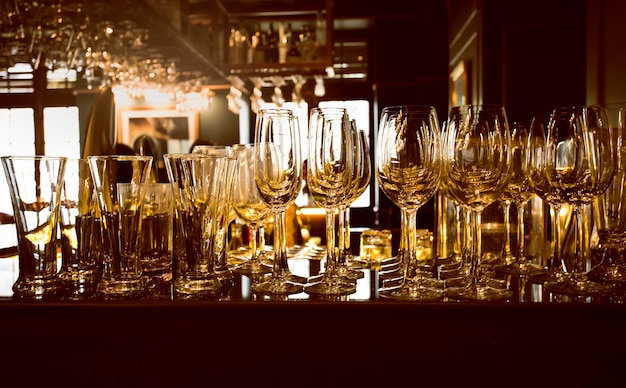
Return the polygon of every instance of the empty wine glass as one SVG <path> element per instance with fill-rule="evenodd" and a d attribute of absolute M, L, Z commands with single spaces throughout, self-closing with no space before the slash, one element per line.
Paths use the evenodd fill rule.
<path fill-rule="evenodd" d="M 401 232 L 404 236 L 405 250 L 402 255 L 402 267 L 404 274 L 399 285 L 380 288 L 378 293 L 380 297 L 398 300 L 425 301 L 434 301 L 443 299 L 443 281 L 424 275 L 415 263 L 417 259 L 416 244 L 416 211 L 433 196 L 438 186 L 441 172 L 441 136 L 439 123 L 435 108 L 430 106 L 406 105 L 385 107 L 381 115 L 379 132 L 376 145 L 375 170 L 378 182 L 385 195 L 399 207 L 402 214 Z"/>
<path fill-rule="evenodd" d="M 307 181 L 310 192 L 316 204 L 324 209 L 326 213 L 326 264 L 323 276 L 320 280 L 305 286 L 306 293 L 330 295 L 344 295 L 356 292 L 356 282 L 342 276 L 338 270 L 335 226 L 337 213 L 340 207 L 345 204 L 350 197 L 350 192 L 353 169 L 352 128 L 347 112 L 344 108 L 324 107 L 312 108 L 309 132 L 309 141 L 307 165 Z"/>
<path fill-rule="evenodd" d="M 517 247 L 516 252 L 512 260 L 505 257 L 505 261 L 494 266 L 494 270 L 498 273 L 526 276 L 534 272 L 541 271 L 541 267 L 539 267 L 526 258 L 525 247 L 524 212 L 526 204 L 535 194 L 530 185 L 529 172 L 528 166 L 530 157 L 529 152 L 529 124 L 524 122 L 514 122 L 511 126 L 511 157 L 510 161 L 511 167 L 511 173 L 509 182 L 503 192 L 502 197 L 514 203 L 517 211 L 516 229 L 517 235 Z"/>
<path fill-rule="evenodd" d="M 356 122 L 352 119 L 353 129 L 353 145 L 355 158 L 354 158 L 353 181 L 350 201 L 350 205 L 361 196 L 369 186 L 371 178 L 371 164 L 369 140 L 368 134 L 363 130 L 357 129 Z M 347 243 L 344 248 L 343 259 L 348 265 L 354 268 L 362 264 L 357 262 L 352 255 L 351 248 L 349 243 L 350 239 L 350 207 L 346 206 L 344 219 L 344 239 Z"/>
<path fill-rule="evenodd" d="M 291 109 L 261 109 L 257 114 L 255 125 L 255 181 L 262 198 L 269 207 L 274 216 L 274 227 L 273 232 L 274 254 L 273 269 L 271 274 L 267 279 L 263 279 L 252 287 L 252 291 L 260 294 L 283 295 L 298 293 L 302 291 L 306 278 L 292 274 L 288 266 L 286 234 L 286 210 L 295 200 L 302 186 L 300 136 L 300 131 L 297 119 Z"/>
<path fill-rule="evenodd" d="M 533 117 L 529 131 L 529 156 L 528 169 L 529 181 L 534 193 L 550 206 L 552 214 L 551 219 L 551 234 L 553 242 L 552 256 L 548 266 L 550 269 L 533 273 L 528 276 L 528 282 L 536 284 L 542 284 L 548 281 L 557 281 L 565 272 L 565 267 L 561 255 L 561 238 L 560 215 L 561 209 L 565 201 L 559 189 L 558 191 L 556 186 L 549 184 L 547 170 L 547 130 L 550 115 L 537 115 Z"/>
<path fill-rule="evenodd" d="M 573 206 L 576 221 L 575 236 L 576 245 L 573 269 L 557 280 L 544 283 L 545 289 L 552 293 L 577 296 L 592 296 L 605 294 L 611 291 L 611 286 L 594 282 L 586 276 L 587 254 L 583 237 L 584 223 L 583 216 L 584 206 L 589 204 L 607 189 L 613 178 L 616 163 L 615 159 L 616 155 L 614 141 L 607 111 L 605 107 L 595 105 L 590 106 L 558 108 L 553 111 L 548 127 L 547 146 L 548 157 L 546 166 L 549 184 L 560 190 L 566 202 Z"/>
<path fill-rule="evenodd" d="M 444 134 L 443 170 L 442 177 L 445 181 L 446 191 L 451 197 L 471 212 L 471 234 L 470 239 L 471 259 L 469 280 L 465 285 L 446 288 L 446 296 L 451 299 L 472 300 L 498 300 L 511 298 L 512 294 L 510 290 L 493 286 L 483 274 L 481 266 L 482 255 L 481 226 L 481 214 L 483 209 L 500 197 L 510 178 L 510 131 L 504 107 L 499 105 L 466 105 L 452 108 L 448 120 Z"/>
<path fill-rule="evenodd" d="M 255 153 L 256 149 L 254 144 L 238 144 L 233 146 L 234 156 L 236 160 L 235 173 L 233 179 L 233 185 L 231 195 L 231 205 L 239 218 L 248 227 L 250 235 L 250 258 L 234 268 L 232 272 L 248 275 L 254 275 L 271 272 L 271 267 L 261 262 L 260 256 L 259 231 L 262 226 L 270 216 L 270 208 L 263 200 L 256 186 L 255 179 Z"/>
<path fill-rule="evenodd" d="M 369 185 L 371 177 L 371 169 L 369 139 L 366 132 L 357 128 L 355 120 L 351 120 L 351 130 L 352 138 L 353 158 L 352 179 L 350 185 L 350 193 L 344 203 L 339 206 L 339 246 L 338 261 L 339 271 L 346 276 L 355 279 L 364 277 L 363 272 L 357 268 L 352 253 L 350 243 L 351 232 L 350 227 L 350 206 L 355 201 L 363 194 Z"/>
<path fill-rule="evenodd" d="M 591 250 L 601 259 L 599 263 L 593 267 L 587 274 L 589 278 L 597 282 L 614 284 L 621 287 L 626 286 L 626 174 L 625 158 L 626 154 L 626 146 L 624 142 L 626 138 L 626 103 L 610 103 L 605 105 L 609 114 L 614 136 L 616 140 L 617 160 L 615 173 L 611 183 L 605 192 L 598 197 L 594 207 L 594 212 L 599 241 L 597 246 Z"/>

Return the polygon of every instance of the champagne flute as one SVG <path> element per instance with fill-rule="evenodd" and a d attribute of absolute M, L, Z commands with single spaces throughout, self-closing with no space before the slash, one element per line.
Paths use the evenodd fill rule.
<path fill-rule="evenodd" d="M 402 255 L 402 268 L 405 274 L 401 279 L 400 284 L 381 288 L 378 293 L 380 297 L 398 300 L 423 301 L 435 301 L 443 299 L 443 282 L 423 274 L 417 267 L 416 236 L 416 211 L 433 196 L 438 186 L 441 172 L 441 137 L 440 128 L 435 108 L 430 106 L 405 105 L 385 107 L 382 111 L 379 132 L 376 145 L 376 176 L 382 190 L 400 209 L 402 214 L 401 232 L 404 236 L 404 242 L 406 249 Z"/>
<path fill-rule="evenodd" d="M 306 278 L 292 274 L 289 269 L 288 264 L 286 236 L 286 210 L 295 200 L 302 186 L 300 136 L 300 131 L 297 119 L 292 110 L 280 108 L 278 109 L 261 109 L 257 114 L 255 125 L 255 181 L 262 198 L 270 208 L 274 219 L 274 259 L 272 272 L 267 279 L 263 279 L 252 287 L 253 292 L 272 295 L 286 295 L 302 292 Z"/>
<path fill-rule="evenodd" d="M 526 257 L 525 250 L 524 212 L 526 203 L 535 195 L 530 184 L 529 170 L 528 166 L 530 157 L 529 154 L 529 124 L 525 122 L 514 122 L 511 126 L 511 176 L 508 184 L 503 191 L 502 197 L 514 203 L 517 211 L 516 229 L 517 235 L 517 247 L 516 252 L 512 260 L 505 258 L 505 261 L 494 266 L 496 273 L 525 276 L 537 271 L 541 271 L 541 268 L 535 265 Z M 507 227 L 507 236 L 509 231 Z"/>
<path fill-rule="evenodd" d="M 356 281 L 342 276 L 338 269 L 337 256 L 338 249 L 335 248 L 336 232 L 335 226 L 337 214 L 341 206 L 345 204 L 350 196 L 351 183 L 353 172 L 352 128 L 347 111 L 343 108 L 327 107 L 321 108 L 312 108 L 309 132 L 307 172 L 307 182 L 311 193 L 316 204 L 324 209 L 326 213 L 326 266 L 321 280 L 313 282 L 305 287 L 306 293 L 329 295 L 346 295 L 356 292 Z"/>
<path fill-rule="evenodd" d="M 233 269 L 233 272 L 246 275 L 256 275 L 271 272 L 271 267 L 261 262 L 260 256 L 259 231 L 263 224 L 270 217 L 270 208 L 263 200 L 256 186 L 255 179 L 255 153 L 256 149 L 254 144 L 237 144 L 233 146 L 234 156 L 236 160 L 235 173 L 233 180 L 233 185 L 231 195 L 231 204 L 240 220 L 244 222 L 249 229 L 250 235 L 250 258 Z"/>
<path fill-rule="evenodd" d="M 484 276 L 481 266 L 482 253 L 481 230 L 481 214 L 484 209 L 500 197 L 510 178 L 510 132 L 504 107 L 499 105 L 465 105 L 451 108 L 444 136 L 443 177 L 446 183 L 446 191 L 451 197 L 470 211 L 471 219 L 471 259 L 469 281 L 464 285 L 446 288 L 446 296 L 451 299 L 470 300 L 499 300 L 511 298 L 512 294 L 510 290 L 493 286 L 491 281 Z"/>
<path fill-rule="evenodd" d="M 576 296 L 594 296 L 606 294 L 612 290 L 611 286 L 592 281 L 585 273 L 587 254 L 583 237 L 584 225 L 583 216 L 584 206 L 589 204 L 607 189 L 613 178 L 616 165 L 616 151 L 608 114 L 606 107 L 596 105 L 559 108 L 554 110 L 548 126 L 547 147 L 547 166 L 548 182 L 561 192 L 566 202 L 573 206 L 576 223 L 575 234 L 576 247 L 573 269 L 557 280 L 544 283 L 545 290 L 551 293 Z"/>

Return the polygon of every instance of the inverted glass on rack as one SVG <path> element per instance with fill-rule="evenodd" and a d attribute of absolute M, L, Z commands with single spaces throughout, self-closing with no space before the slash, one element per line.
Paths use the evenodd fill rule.
<path fill-rule="evenodd" d="M 608 114 L 606 107 L 594 105 L 560 108 L 554 109 L 548 125 L 547 148 L 547 172 L 549 184 L 560 190 L 566 202 L 573 206 L 576 223 L 575 233 L 576 249 L 573 269 L 557 280 L 544 283 L 545 289 L 552 293 L 577 296 L 592 296 L 605 294 L 611 291 L 611 286 L 594 282 L 585 275 L 588 256 L 585 243 L 583 239 L 584 225 L 583 214 L 584 206 L 591 203 L 606 190 L 612 181 L 616 165 L 616 151 Z"/>
<path fill-rule="evenodd" d="M 617 161 L 614 176 L 607 190 L 597 198 L 593 205 L 595 223 L 598 235 L 598 245 L 592 248 L 592 253 L 599 258 L 599 262 L 587 273 L 588 277 L 596 282 L 612 284 L 622 288 L 626 286 L 626 143 L 626 103 L 605 103 L 611 121 L 617 154 Z"/>
<path fill-rule="evenodd" d="M 341 207 L 346 205 L 349 199 L 353 174 L 353 161 L 354 155 L 352 143 L 352 127 L 346 109 L 329 107 L 321 108 L 312 108 L 309 131 L 307 169 L 307 184 L 316 204 L 324 209 L 326 213 L 326 263 L 323 277 L 304 287 L 307 293 L 330 295 L 346 295 L 356 292 L 356 281 L 346 277 L 340 273 L 337 258 L 338 250 L 336 246 L 336 215 Z"/>
<path fill-rule="evenodd" d="M 255 143 L 256 147 L 255 170 L 255 182 L 264 201 L 270 208 L 274 217 L 274 259 L 272 273 L 268 277 L 252 287 L 252 291 L 260 294 L 283 295 L 298 293 L 302 291 L 306 278 L 292 274 L 288 266 L 286 231 L 286 210 L 295 200 L 302 187 L 300 130 L 297 119 L 291 109 L 261 109 L 257 114 L 255 125 Z"/>
<path fill-rule="evenodd" d="M 482 266 L 481 216 L 482 210 L 499 198 L 510 179 L 510 144 L 511 138 L 505 108 L 499 105 L 466 105 L 451 108 L 444 134 L 443 170 L 442 177 L 445 181 L 446 193 L 453 199 L 470 211 L 471 221 L 470 251 L 471 255 L 470 274 L 464 285 L 446 288 L 446 296 L 451 299 L 470 300 L 499 300 L 511 298 L 512 294 L 510 290 L 492 285 L 491 281 L 484 275 Z"/>
<path fill-rule="evenodd" d="M 376 144 L 375 171 L 378 182 L 385 195 L 399 207 L 403 216 L 401 227 L 406 249 L 402 256 L 402 267 L 403 275 L 400 284 L 380 289 L 378 293 L 380 297 L 397 300 L 424 301 L 434 301 L 443 299 L 443 282 L 425 274 L 417 267 L 416 232 L 417 210 L 433 196 L 439 184 L 442 164 L 441 155 L 441 133 L 435 107 L 430 106 L 406 105 L 385 107 L 382 112 L 379 127 L 379 132 Z"/>

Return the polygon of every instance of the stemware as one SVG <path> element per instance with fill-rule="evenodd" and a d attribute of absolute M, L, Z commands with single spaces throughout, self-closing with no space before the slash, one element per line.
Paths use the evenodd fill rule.
<path fill-rule="evenodd" d="M 349 203 L 356 201 L 365 191 L 370 184 L 371 176 L 371 165 L 369 139 L 368 134 L 363 130 L 356 128 L 356 122 L 352 119 L 353 129 L 352 133 L 353 135 L 354 163 L 352 188 Z M 343 230 L 345 243 L 343 255 L 340 251 L 344 258 L 339 261 L 343 261 L 353 268 L 362 265 L 352 255 L 350 244 L 350 207 L 345 205 L 344 225 Z M 357 271 L 361 274 L 363 272 Z"/>
<path fill-rule="evenodd" d="M 253 292 L 274 295 L 286 295 L 302 292 L 306 278 L 292 274 L 288 266 L 286 234 L 286 210 L 295 200 L 302 186 L 300 136 L 300 131 L 297 119 L 292 110 L 281 108 L 277 109 L 261 109 L 257 114 L 255 125 L 255 181 L 262 198 L 269 207 L 274 216 L 274 227 L 273 231 L 274 255 L 272 272 L 267 279 L 263 279 L 252 287 Z"/>
<path fill-rule="evenodd" d="M 233 269 L 233 272 L 243 274 L 250 274 L 254 275 L 271 272 L 271 267 L 261 262 L 260 256 L 259 231 L 263 224 L 270 217 L 270 209 L 263 200 L 256 186 L 255 179 L 255 144 L 238 144 L 233 146 L 236 162 L 235 174 L 233 180 L 233 185 L 231 195 L 231 204 L 240 220 L 248 227 L 250 235 L 250 257 L 245 261 Z"/>
<path fill-rule="evenodd" d="M 625 140 L 626 122 L 626 103 L 610 103 L 605 105 L 607 109 L 613 129 L 613 134 L 616 141 L 617 158 L 616 168 L 613 179 L 606 191 L 598 197 L 594 207 L 594 212 L 599 241 L 597 246 L 591 250 L 600 258 L 600 262 L 592 268 L 587 274 L 589 278 L 597 282 L 614 284 L 622 287 L 626 286 L 626 202 L 626 167 L 624 159 L 626 151 Z"/>
<path fill-rule="evenodd" d="M 416 235 L 416 211 L 433 196 L 438 186 L 441 172 L 441 132 L 435 108 L 431 106 L 406 105 L 385 107 L 382 111 L 379 132 L 376 145 L 375 170 L 377 179 L 383 192 L 401 209 L 401 231 L 405 249 L 402 255 L 402 268 L 404 275 L 398 284 L 381 288 L 378 293 L 379 297 L 397 300 L 426 301 L 434 301 L 443 299 L 443 281 L 424 275 L 417 266 Z"/>
<path fill-rule="evenodd" d="M 560 190 L 566 202 L 573 206 L 576 223 L 575 228 L 575 254 L 573 269 L 555 281 L 544 282 L 544 289 L 554 294 L 581 296 L 592 296 L 605 294 L 611 291 L 611 286 L 593 282 L 585 273 L 588 257 L 585 243 L 583 239 L 584 225 L 583 215 L 584 207 L 605 191 L 611 182 L 615 171 L 615 147 L 607 111 L 605 107 L 595 105 L 558 108 L 553 111 L 548 127 L 547 144 L 547 163 L 546 167 L 549 184 Z"/>
<path fill-rule="evenodd" d="M 446 288 L 446 296 L 451 299 L 472 300 L 499 300 L 511 298 L 512 294 L 511 290 L 494 286 L 491 281 L 484 276 L 482 267 L 481 216 L 482 210 L 500 197 L 510 178 L 510 146 L 511 136 L 505 109 L 500 105 L 465 105 L 452 108 L 448 120 L 444 134 L 443 171 L 442 175 L 445 180 L 446 191 L 451 197 L 470 211 L 471 221 L 471 233 L 469 237 L 471 261 L 469 277 L 465 285 Z"/>
<path fill-rule="evenodd" d="M 547 130 L 550 114 L 534 115 L 529 130 L 529 137 L 528 146 L 529 150 L 528 173 L 530 185 L 534 193 L 540 197 L 551 208 L 551 236 L 553 245 L 551 258 L 548 264 L 548 270 L 534 272 L 528 275 L 527 280 L 529 283 L 542 284 L 548 281 L 555 281 L 561 277 L 565 272 L 565 266 L 561 254 L 561 227 L 560 214 L 565 201 L 560 191 L 554 185 L 550 185 L 548 181 L 547 168 Z"/>
<path fill-rule="evenodd" d="M 351 235 L 350 222 L 350 206 L 355 201 L 363 194 L 369 185 L 371 177 L 371 169 L 369 141 L 368 135 L 365 131 L 357 129 L 356 122 L 353 118 L 350 122 L 351 126 L 353 157 L 352 179 L 349 185 L 350 192 L 345 202 L 339 205 L 339 238 L 338 267 L 340 272 L 344 275 L 354 279 L 358 279 L 364 277 L 364 273 L 357 268 L 357 264 L 352 254 L 350 242 Z"/>
<path fill-rule="evenodd" d="M 517 247 L 516 252 L 512 259 L 504 257 L 504 262 L 494 265 L 494 270 L 499 273 L 525 276 L 542 269 L 528 260 L 525 253 L 525 243 L 524 217 L 525 205 L 535 194 L 532 190 L 530 184 L 528 164 L 529 160 L 529 123 L 517 121 L 511 124 L 511 157 L 510 161 L 511 167 L 511 173 L 509 182 L 503 191 L 502 198 L 515 204 L 517 212 L 516 226 L 517 240 Z M 507 241 L 509 238 L 510 229 L 507 228 Z"/>
<path fill-rule="evenodd" d="M 313 282 L 304 288 L 307 293 L 330 295 L 346 295 L 356 292 L 356 283 L 351 279 L 343 277 L 338 270 L 337 258 L 339 249 L 335 248 L 336 236 L 336 215 L 341 207 L 345 205 L 350 197 L 353 172 L 352 128 L 346 108 L 326 107 L 315 107 L 311 112 L 307 166 L 307 181 L 310 192 L 316 204 L 324 209 L 326 213 L 326 244 L 327 248 L 325 269 L 321 280 Z"/>

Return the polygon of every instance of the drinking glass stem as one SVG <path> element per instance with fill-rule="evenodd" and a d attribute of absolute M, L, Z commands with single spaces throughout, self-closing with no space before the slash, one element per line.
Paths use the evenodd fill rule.
<path fill-rule="evenodd" d="M 523 219 L 525 207 L 525 202 L 516 204 L 518 213 L 517 220 L 517 260 L 518 264 L 525 263 L 526 260 L 525 255 L 525 243 L 524 238 L 525 234 L 524 221 Z"/>
<path fill-rule="evenodd" d="M 347 260 L 346 255 L 346 236 L 347 214 L 346 207 L 341 206 L 338 210 L 338 251 L 337 264 L 341 265 L 345 264 Z"/>
<path fill-rule="evenodd" d="M 420 271 L 414 271 L 412 265 L 416 258 L 416 233 L 417 211 L 413 209 L 406 209 L 401 211 L 404 215 L 402 218 L 403 223 L 401 225 L 401 233 L 404 238 L 405 250 L 402 258 L 404 269 L 404 279 L 407 280 L 416 277 Z"/>
<path fill-rule="evenodd" d="M 281 277 L 289 273 L 287 261 L 286 232 L 286 210 L 280 210 L 274 216 L 274 253 L 273 276 Z"/>
<path fill-rule="evenodd" d="M 585 246 L 583 236 L 583 229 L 584 225 L 583 216 L 583 207 L 578 205 L 574 208 L 576 224 L 575 237 L 576 244 L 577 250 L 576 248 L 574 267 L 572 271 L 574 275 L 578 274 L 582 274 L 584 271 L 586 255 L 585 254 Z"/>
<path fill-rule="evenodd" d="M 465 214 L 462 206 L 455 203 L 455 225 L 456 233 L 454 245 L 453 249 L 454 253 L 462 257 L 464 250 L 462 246 L 462 237 L 463 229 L 461 217 Z"/>
<path fill-rule="evenodd" d="M 551 268 L 551 272 L 563 272 L 563 263 L 561 259 L 560 234 L 560 214 L 561 204 L 556 204 L 552 206 L 553 215 L 552 230 L 554 242 L 553 254 Z"/>
<path fill-rule="evenodd" d="M 258 232 L 258 228 L 256 227 L 249 226 L 249 232 L 250 238 L 249 247 L 251 252 L 250 263 L 255 263 L 259 261 L 259 256 L 257 240 L 259 234 Z"/>
<path fill-rule="evenodd" d="M 327 255 L 327 259 L 325 273 L 331 275 L 335 272 L 337 260 L 337 257 L 335 247 L 336 242 L 335 241 L 336 232 L 335 228 L 336 216 L 336 209 L 326 210 L 326 225 L 325 229 L 326 233 Z"/>
<path fill-rule="evenodd" d="M 471 286 L 475 285 L 480 282 L 482 276 L 480 264 L 482 257 L 481 221 L 481 211 L 472 210 L 471 213 L 472 220 L 471 247 L 471 259 L 470 274 Z"/>
<path fill-rule="evenodd" d="M 504 204 L 504 215 L 505 235 L 504 254 L 504 258 L 508 260 L 512 256 L 511 249 L 511 232 L 510 211 L 511 201 L 505 199 Z"/>

